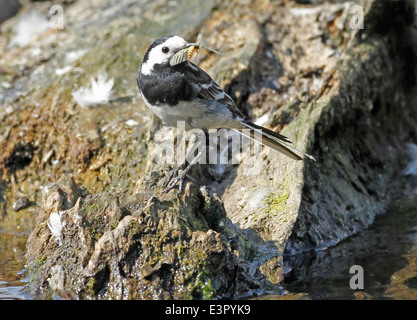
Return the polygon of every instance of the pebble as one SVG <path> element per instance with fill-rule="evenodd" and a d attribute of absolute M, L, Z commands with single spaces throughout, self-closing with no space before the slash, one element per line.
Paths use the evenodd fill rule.
<path fill-rule="evenodd" d="M 24 209 L 30 206 L 31 205 L 31 201 L 26 197 L 20 197 L 12 206 L 12 210 L 16 212 Z"/>

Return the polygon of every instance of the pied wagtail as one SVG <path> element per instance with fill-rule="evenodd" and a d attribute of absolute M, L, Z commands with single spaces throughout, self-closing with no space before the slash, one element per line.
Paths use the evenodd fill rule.
<path fill-rule="evenodd" d="M 302 160 L 304 156 L 314 159 L 313 157 L 293 147 L 287 137 L 248 121 L 235 104 L 232 98 L 204 71 L 190 61 L 190 50 L 200 46 L 199 40 L 195 43 L 189 43 L 179 36 L 165 36 L 153 42 L 147 50 L 137 76 L 137 83 L 142 96 L 145 103 L 165 125 L 175 127 L 178 121 L 184 121 L 186 131 L 195 128 L 204 130 L 224 128 L 235 129 L 251 129 L 250 132 L 256 131 L 261 133 L 262 139 L 261 143 L 296 160 Z M 176 175 L 179 169 L 185 166 L 185 161 L 177 168 L 173 170 L 164 184 L 165 192 L 169 191 L 180 181 L 180 193 L 183 188 L 183 181 L 192 165 L 202 156 L 202 151 L 189 164 L 181 174 L 168 186 L 174 175 Z M 253 132 L 249 138 L 254 138 Z"/>

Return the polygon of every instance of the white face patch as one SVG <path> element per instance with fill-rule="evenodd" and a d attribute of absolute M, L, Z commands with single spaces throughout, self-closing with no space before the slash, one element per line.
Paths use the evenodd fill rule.
<path fill-rule="evenodd" d="M 173 36 L 165 41 L 165 42 L 155 47 L 149 52 L 148 59 L 145 63 L 142 64 L 141 71 L 144 75 L 149 75 L 153 69 L 155 65 L 160 64 L 168 63 L 170 59 L 178 50 L 183 48 L 187 43 L 184 39 L 178 36 Z M 170 51 L 165 53 L 162 50 L 163 47 L 167 47 Z"/>

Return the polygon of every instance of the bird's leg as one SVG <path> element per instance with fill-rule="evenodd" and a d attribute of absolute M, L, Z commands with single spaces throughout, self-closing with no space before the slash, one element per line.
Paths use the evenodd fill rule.
<path fill-rule="evenodd" d="M 170 191 L 176 184 L 177 183 L 179 182 L 179 192 L 181 195 L 184 189 L 184 182 L 185 178 L 187 178 L 196 182 L 196 181 L 189 176 L 188 177 L 188 173 L 192 166 L 197 163 L 201 156 L 205 154 L 205 149 L 204 151 L 202 150 L 188 165 L 181 173 L 181 174 L 177 176 L 177 177 L 171 185 L 171 186 L 166 189 L 166 192 Z"/>
<path fill-rule="evenodd" d="M 182 163 L 175 168 L 176 169 L 171 170 L 171 171 L 168 176 L 165 180 L 162 186 L 164 188 L 166 188 L 171 180 L 175 177 L 173 176 L 177 176 L 178 172 L 184 168 L 186 164 L 186 158 L 185 158 L 180 162 Z"/>
<path fill-rule="evenodd" d="M 184 159 L 180 165 L 170 173 L 167 180 L 164 182 L 163 186 L 165 189 L 163 193 L 167 193 L 175 187 L 179 181 L 179 193 L 181 194 L 183 191 L 185 177 L 195 182 L 194 180 L 187 175 L 193 165 L 197 163 L 206 152 L 206 148 L 205 144 L 201 139 L 197 138 L 197 139 L 189 150 L 188 150 Z M 201 146 L 201 148 L 196 156 L 194 154 L 196 149 Z M 168 184 L 176 174 L 177 176 L 169 186 Z M 194 157 L 191 161 L 186 161 L 192 156 Z M 183 171 L 178 175 L 177 174 L 179 170 Z M 188 165 L 183 169 L 182 169 L 186 164 L 188 162 Z"/>

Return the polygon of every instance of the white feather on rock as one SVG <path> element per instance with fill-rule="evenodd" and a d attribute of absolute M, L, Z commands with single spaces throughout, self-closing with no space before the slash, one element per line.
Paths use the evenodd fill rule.
<path fill-rule="evenodd" d="M 91 87 L 82 87 L 72 92 L 73 97 L 80 106 L 85 108 L 86 107 L 98 105 L 102 104 L 106 104 L 110 101 L 114 82 L 113 78 L 107 81 L 107 74 L 103 73 L 98 75 L 97 81 L 91 77 Z"/>
<path fill-rule="evenodd" d="M 51 233 L 55 238 L 55 239 L 60 247 L 62 245 L 62 241 L 61 237 L 62 229 L 65 225 L 65 224 L 66 223 L 61 221 L 62 214 L 66 211 L 61 211 L 59 212 L 53 212 L 50 216 L 47 223 L 49 230 L 50 228 Z"/>
<path fill-rule="evenodd" d="M 13 35 L 10 42 L 10 46 L 16 45 L 19 46 L 25 46 L 30 44 L 34 36 L 41 34 L 49 28 L 49 23 L 45 16 L 39 12 L 34 10 L 27 13 L 21 15 L 15 26 L 13 28 Z"/>

